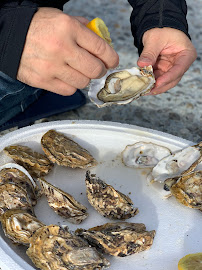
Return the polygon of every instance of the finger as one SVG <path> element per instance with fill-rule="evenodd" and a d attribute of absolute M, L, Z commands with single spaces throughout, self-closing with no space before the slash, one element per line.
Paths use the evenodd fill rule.
<path fill-rule="evenodd" d="M 180 79 L 176 79 L 178 80 L 172 81 L 172 82 L 161 87 L 155 87 L 146 95 L 157 95 L 165 92 L 174 87 L 179 83 Z"/>
<path fill-rule="evenodd" d="M 79 16 L 74 16 L 75 20 L 76 19 L 81 23 L 85 25 L 87 25 L 89 22 L 89 20 L 83 17 Z"/>
<path fill-rule="evenodd" d="M 101 60 L 105 65 L 107 69 L 114 68 L 118 65 L 119 61 L 119 59 L 118 55 L 115 51 L 115 50 L 110 47 L 103 39 L 93 32 L 86 27 L 81 25 L 82 27 L 82 33 L 78 34 L 76 37 L 76 41 L 78 45 Z"/>

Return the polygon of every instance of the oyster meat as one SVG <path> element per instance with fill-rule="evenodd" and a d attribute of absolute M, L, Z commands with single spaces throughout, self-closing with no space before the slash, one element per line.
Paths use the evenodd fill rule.
<path fill-rule="evenodd" d="M 69 269 L 74 270 L 89 270 L 102 269 L 107 267 L 110 265 L 109 261 L 96 251 L 96 249 L 91 247 L 81 238 L 75 235 L 71 234 L 68 230 L 55 225 L 51 225 L 47 226 L 44 226 L 38 229 L 33 235 L 30 242 L 30 246 L 26 252 L 36 266 L 37 267 L 43 270 L 65 270 Z"/>
<path fill-rule="evenodd" d="M 171 192 L 172 195 L 174 195 L 178 202 L 179 202 L 188 207 L 198 209 L 202 211 L 202 171 L 196 171 L 188 174 L 184 174 L 180 177 L 173 178 L 165 180 L 164 185 L 164 189 Z"/>
<path fill-rule="evenodd" d="M 91 101 L 99 107 L 102 107 L 114 104 L 125 104 L 129 103 L 134 100 L 147 93 L 154 87 L 155 82 L 155 78 L 153 72 L 152 66 L 146 66 L 148 67 L 140 68 L 134 67 L 130 69 L 121 70 L 117 71 L 112 70 L 108 72 L 105 76 L 100 79 L 94 80 L 92 82 L 89 89 L 88 94 Z"/>
<path fill-rule="evenodd" d="M 29 213 L 33 213 L 33 210 L 30 198 L 28 196 L 27 192 L 21 187 L 16 184 L 10 183 L 7 183 L 0 185 L 0 215 L 1 215 L 10 209 L 20 209 L 28 211 Z"/>
<path fill-rule="evenodd" d="M 53 163 L 57 163 L 58 165 L 65 166 L 73 168 L 80 168 L 84 169 L 97 165 L 97 162 L 87 150 L 83 148 L 78 144 L 63 134 L 55 131 L 56 130 L 50 130 L 44 134 L 41 139 L 41 144 L 44 151 L 47 156 Z"/>
<path fill-rule="evenodd" d="M 31 236 L 36 230 L 44 225 L 35 217 L 26 212 L 26 211 L 18 209 L 10 209 L 12 210 L 7 210 L 1 217 L 1 222 L 3 230 L 6 236 L 10 239 L 15 243 L 18 244 L 29 245 L 29 239 Z"/>
<path fill-rule="evenodd" d="M 40 184 L 42 192 L 47 198 L 49 205 L 55 212 L 61 216 L 66 218 L 71 222 L 77 224 L 81 223 L 88 216 L 87 209 L 87 208 L 77 201 L 71 195 L 52 185 L 45 180 L 46 179 L 39 178 L 38 180 Z"/>
<path fill-rule="evenodd" d="M 125 165 L 129 167 L 142 168 L 150 167 L 154 167 L 161 159 L 171 154 L 171 152 L 168 148 L 153 143 L 143 142 L 138 142 L 136 143 L 131 145 L 127 145 L 123 152 L 122 153 L 122 160 Z"/>
<path fill-rule="evenodd" d="M 34 177 L 38 177 L 43 176 L 48 174 L 51 169 L 52 169 L 53 165 L 48 158 L 44 155 L 34 151 L 30 148 L 27 146 L 17 145 L 13 145 L 4 148 L 4 152 L 10 157 L 18 164 L 22 166 Z"/>
<path fill-rule="evenodd" d="M 89 243 L 91 245 L 96 247 L 101 250 L 101 251 L 114 256 L 118 256 L 123 257 L 149 249 L 152 245 L 155 234 L 155 230 L 148 232 L 146 229 L 145 225 L 141 223 L 136 223 L 120 222 L 118 223 L 107 223 L 103 225 L 88 229 L 88 230 L 81 229 L 77 229 L 75 233 L 80 236 L 85 238 Z"/>
<path fill-rule="evenodd" d="M 202 142 L 198 144 L 193 146 L 189 146 L 179 151 L 172 155 L 170 155 L 160 160 L 157 164 L 152 170 L 150 178 L 155 181 L 163 182 L 167 179 L 169 178 L 173 178 L 178 176 L 180 177 L 182 173 L 186 171 L 189 172 L 193 171 L 196 167 L 202 160 Z"/>
<path fill-rule="evenodd" d="M 116 190 L 110 185 L 106 184 L 102 179 L 97 178 L 95 174 L 90 174 L 90 171 L 86 171 L 86 190 L 89 203 L 102 215 L 111 219 L 126 219 L 130 218 L 134 216 L 138 213 L 138 209 L 133 207 L 133 203 L 129 197 L 122 193 Z"/>

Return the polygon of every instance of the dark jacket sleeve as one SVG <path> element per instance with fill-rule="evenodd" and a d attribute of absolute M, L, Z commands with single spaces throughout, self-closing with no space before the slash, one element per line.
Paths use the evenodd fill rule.
<path fill-rule="evenodd" d="M 134 39 L 134 44 L 138 49 L 139 55 L 143 49 L 142 38 L 144 32 L 152 28 L 158 28 L 169 27 L 177 29 L 182 31 L 190 38 L 188 31 L 188 26 L 186 18 L 187 10 L 187 6 L 185 0 L 128 0 L 133 9 L 130 20 L 131 22 L 131 28 Z"/>

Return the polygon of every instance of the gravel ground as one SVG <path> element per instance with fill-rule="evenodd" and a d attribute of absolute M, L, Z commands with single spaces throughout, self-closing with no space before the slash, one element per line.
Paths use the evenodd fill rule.
<path fill-rule="evenodd" d="M 196 60 L 183 77 L 179 84 L 174 88 L 163 94 L 155 96 L 145 96 L 127 105 L 107 107 L 99 109 L 87 99 L 87 104 L 81 108 L 42 120 L 37 122 L 57 120 L 97 120 L 118 122 L 132 124 L 165 132 L 196 142 L 200 141 L 202 136 L 202 46 L 202 0 L 187 0 L 188 8 L 188 14 L 189 30 L 193 43 L 197 50 L 198 56 Z M 85 17 L 90 20 L 95 17 L 99 17 L 103 19 L 109 28 L 115 49 L 118 53 L 120 57 L 120 68 L 130 68 L 135 65 L 138 58 L 137 50 L 133 44 L 133 38 L 131 34 L 129 19 L 132 9 L 127 1 L 119 0 L 75 0 L 65 5 L 65 12 L 71 15 L 77 15 Z M 9 130 L 0 133 L 0 135 L 6 134 Z"/>

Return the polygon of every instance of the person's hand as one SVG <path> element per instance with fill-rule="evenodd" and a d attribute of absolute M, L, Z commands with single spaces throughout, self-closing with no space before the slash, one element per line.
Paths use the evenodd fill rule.
<path fill-rule="evenodd" d="M 86 18 L 68 16 L 58 9 L 50 8 L 40 8 L 33 17 L 27 35 L 26 40 L 19 67 L 17 77 L 18 80 L 31 86 L 48 90 L 63 95 L 71 95 L 75 92 L 77 88 L 83 88 L 87 86 L 91 79 L 99 78 L 103 76 L 109 68 L 115 68 L 118 64 L 119 59 L 117 53 L 101 38 L 85 26 L 88 22 Z"/>
<path fill-rule="evenodd" d="M 181 79 L 183 75 L 188 69 L 195 60 L 197 56 L 196 51 L 189 38 L 182 31 L 170 28 L 154 28 L 145 32 L 142 40 L 144 48 L 137 63 L 140 67 L 151 65 L 153 66 L 155 76 L 156 80 L 156 85 L 148 95 L 156 95 L 164 92 L 177 85 L 177 84 Z"/>

